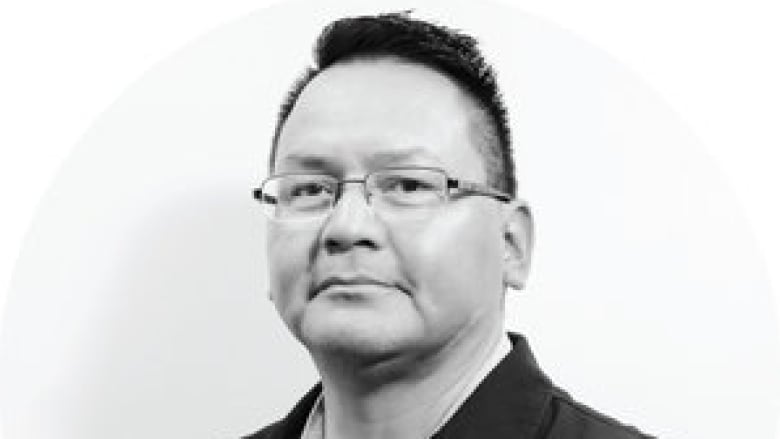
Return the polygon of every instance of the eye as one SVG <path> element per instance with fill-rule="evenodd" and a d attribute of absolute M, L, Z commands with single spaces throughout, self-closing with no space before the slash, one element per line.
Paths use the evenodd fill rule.
<path fill-rule="evenodd" d="M 414 193 L 422 191 L 428 191 L 435 189 L 433 185 L 424 180 L 416 178 L 404 176 L 394 176 L 386 178 L 382 183 L 382 190 L 386 193 L 392 192 L 403 193 Z"/>
<path fill-rule="evenodd" d="M 329 193 L 328 188 L 322 182 L 300 182 L 293 185 L 289 188 L 288 196 L 291 198 L 316 197 Z"/>
<path fill-rule="evenodd" d="M 323 207 L 328 205 L 333 197 L 334 189 L 333 185 L 328 181 L 317 177 L 294 175 L 296 176 L 286 176 L 280 179 L 279 186 L 279 194 L 280 204 L 295 209 L 309 209 Z"/>
<path fill-rule="evenodd" d="M 373 183 L 375 193 L 380 196 L 380 201 L 386 205 L 398 208 L 404 208 L 428 206 L 438 204 L 442 199 L 442 186 L 440 174 L 426 169 L 407 169 L 403 170 L 393 170 L 386 173 L 376 174 L 376 178 Z"/>

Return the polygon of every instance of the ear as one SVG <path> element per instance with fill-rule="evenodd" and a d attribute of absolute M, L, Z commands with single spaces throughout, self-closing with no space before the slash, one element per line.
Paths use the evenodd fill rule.
<path fill-rule="evenodd" d="M 517 290 L 524 288 L 529 273 L 534 241 L 534 228 L 532 214 L 527 204 L 521 200 L 517 200 L 505 206 L 504 231 L 504 247 L 503 276 L 505 285 Z"/>

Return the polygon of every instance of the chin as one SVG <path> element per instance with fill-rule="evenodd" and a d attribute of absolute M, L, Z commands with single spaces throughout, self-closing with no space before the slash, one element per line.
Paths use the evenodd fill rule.
<path fill-rule="evenodd" d="M 331 318 L 317 319 L 304 319 L 301 324 L 299 337 L 302 343 L 313 353 L 318 353 L 342 355 L 352 357 L 367 358 L 386 357 L 407 351 L 409 346 L 413 344 L 416 338 L 411 328 L 400 323 L 394 325 L 368 318 L 334 318 L 337 316 L 328 316 Z"/>

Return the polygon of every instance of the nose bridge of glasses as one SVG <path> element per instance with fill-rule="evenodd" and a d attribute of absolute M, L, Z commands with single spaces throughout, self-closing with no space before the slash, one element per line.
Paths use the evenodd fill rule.
<path fill-rule="evenodd" d="M 350 227 L 363 227 L 358 225 L 364 222 L 357 219 L 365 216 L 374 217 L 375 213 L 370 203 L 370 195 L 365 184 L 365 179 L 356 179 L 349 179 L 339 180 L 336 191 L 331 201 L 329 212 L 327 214 L 329 221 L 338 224 L 350 224 Z M 349 194 L 346 186 L 349 184 L 358 184 L 362 187 L 354 187 L 352 193 L 355 189 L 359 192 Z"/>
<path fill-rule="evenodd" d="M 360 190 L 364 199 L 367 204 L 370 204 L 370 194 L 366 183 L 367 177 L 363 178 L 343 179 L 338 181 L 337 185 L 337 189 L 334 197 L 333 202 L 334 207 L 340 200 L 345 193 L 346 185 L 349 183 L 356 184 L 360 185 L 359 191 Z"/>

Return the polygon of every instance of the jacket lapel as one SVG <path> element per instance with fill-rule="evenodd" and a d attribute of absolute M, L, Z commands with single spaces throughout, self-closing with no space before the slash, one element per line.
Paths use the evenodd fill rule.
<path fill-rule="evenodd" d="M 478 438 L 487 437 L 494 439 L 531 439 L 535 437 L 551 399 L 552 383 L 540 370 L 525 339 L 519 335 L 509 333 L 514 348 L 485 379 L 454 415 L 433 438 L 438 439 Z"/>
<path fill-rule="evenodd" d="M 320 382 L 306 393 L 306 394 L 285 417 L 275 425 L 267 439 L 299 439 L 312 408 L 322 390 L 322 384 Z"/>

